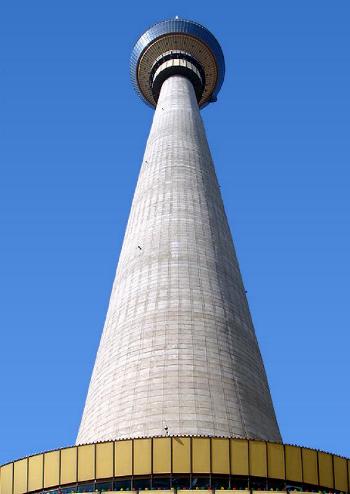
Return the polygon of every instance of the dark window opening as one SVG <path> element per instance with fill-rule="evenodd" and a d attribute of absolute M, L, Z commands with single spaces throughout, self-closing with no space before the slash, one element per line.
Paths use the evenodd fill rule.
<path fill-rule="evenodd" d="M 101 493 L 112 491 L 113 491 L 113 482 L 109 481 L 111 482 L 100 482 L 96 483 L 96 485 L 95 490 Z"/>
<path fill-rule="evenodd" d="M 172 479 L 172 487 L 178 489 L 190 489 L 190 476 L 174 476 Z"/>
<path fill-rule="evenodd" d="M 114 481 L 113 486 L 115 491 L 130 491 L 131 489 L 131 479 L 122 479 L 120 480 Z"/>
<path fill-rule="evenodd" d="M 191 489 L 209 489 L 210 487 L 210 479 L 209 477 L 201 476 L 194 476 L 193 474 L 191 484 Z"/>
<path fill-rule="evenodd" d="M 82 493 L 89 492 L 94 492 L 95 490 L 95 485 L 93 484 L 83 484 L 79 486 L 76 492 L 84 492 Z M 71 492 L 73 492 L 72 490 Z"/>
<path fill-rule="evenodd" d="M 229 478 L 228 476 L 221 476 L 223 477 L 217 476 L 213 476 L 211 479 L 211 487 L 212 489 L 221 490 L 229 489 L 230 485 Z"/>
<path fill-rule="evenodd" d="M 171 481 L 170 477 L 153 477 L 152 482 L 152 489 L 157 490 L 169 490 L 171 487 Z"/>
<path fill-rule="evenodd" d="M 267 484 L 267 480 L 266 478 L 252 477 L 250 479 L 250 489 L 252 490 L 261 491 L 265 491 L 268 489 Z"/>
<path fill-rule="evenodd" d="M 231 478 L 231 489 L 236 490 L 248 490 L 249 488 L 249 481 L 247 477 L 243 477 L 235 476 Z"/>
<path fill-rule="evenodd" d="M 151 479 L 149 478 L 139 478 L 135 477 L 133 480 L 132 487 L 134 490 L 150 490 L 151 488 Z"/>

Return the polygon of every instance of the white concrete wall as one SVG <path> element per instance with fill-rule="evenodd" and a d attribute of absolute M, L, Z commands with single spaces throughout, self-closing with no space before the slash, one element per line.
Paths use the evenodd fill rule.
<path fill-rule="evenodd" d="M 280 437 L 262 361 L 254 332 L 228 225 L 203 125 L 191 83 L 185 77 L 173 76 L 163 83 L 134 197 L 103 332 L 90 385 L 77 442 L 81 443 L 111 439 L 164 434 L 164 427 L 168 426 L 169 434 L 216 435 L 252 437 L 279 441 Z"/>

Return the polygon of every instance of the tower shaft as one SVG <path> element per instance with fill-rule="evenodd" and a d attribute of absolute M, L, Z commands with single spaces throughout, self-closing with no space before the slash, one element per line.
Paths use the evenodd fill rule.
<path fill-rule="evenodd" d="M 89 389 L 77 442 L 81 443 L 121 438 L 162 435 L 167 426 L 170 435 L 218 435 L 256 438 L 281 441 L 262 360 L 256 338 L 211 156 L 192 83 L 185 77 L 176 75 L 168 78 L 162 85 L 136 189 L 111 296 L 106 320 Z"/>

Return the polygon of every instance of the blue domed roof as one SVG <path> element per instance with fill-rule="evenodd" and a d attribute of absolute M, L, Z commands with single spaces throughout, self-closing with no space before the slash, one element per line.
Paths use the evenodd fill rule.
<path fill-rule="evenodd" d="M 225 64 L 223 52 L 218 42 L 211 32 L 201 25 L 195 22 L 178 18 L 165 20 L 158 23 L 149 28 L 137 41 L 132 51 L 130 62 L 130 73 L 133 86 L 137 93 L 145 103 L 152 107 L 140 90 L 137 76 L 140 57 L 146 49 L 153 42 L 157 39 L 167 34 L 180 33 L 189 35 L 202 41 L 210 50 L 215 58 L 217 69 L 217 79 L 215 87 L 211 95 L 211 100 L 215 101 L 223 82 L 225 73 Z"/>

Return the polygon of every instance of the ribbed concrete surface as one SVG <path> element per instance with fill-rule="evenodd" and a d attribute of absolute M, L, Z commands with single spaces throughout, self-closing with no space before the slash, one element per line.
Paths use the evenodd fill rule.
<path fill-rule="evenodd" d="M 90 385 L 77 443 L 163 434 L 166 425 L 170 434 L 231 435 L 280 441 L 280 437 L 262 360 L 256 340 L 227 221 L 204 129 L 191 83 L 184 77 L 172 76 L 163 85 L 146 148 L 117 270 L 104 329 Z"/>

